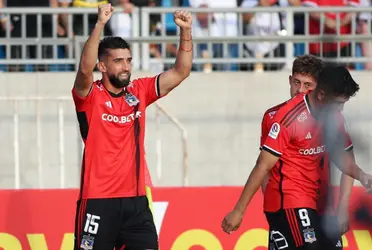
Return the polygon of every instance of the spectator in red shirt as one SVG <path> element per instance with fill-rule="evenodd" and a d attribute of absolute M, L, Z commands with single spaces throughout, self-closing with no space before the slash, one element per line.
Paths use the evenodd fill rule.
<path fill-rule="evenodd" d="M 309 28 L 310 34 L 337 34 L 338 29 L 341 34 L 351 34 L 351 29 L 352 13 L 333 13 L 329 12 L 322 14 L 324 13 L 311 12 L 310 17 Z M 351 57 L 351 46 L 350 42 L 345 41 L 341 42 L 323 42 L 323 49 L 320 43 L 310 43 L 309 50 L 311 54 L 330 58 L 343 57 Z M 329 6 L 335 7 L 346 6 L 359 6 L 359 0 L 304 0 L 303 3 L 304 5 L 312 7 Z M 320 27 L 320 19 L 324 16 L 324 27 Z M 337 27 L 337 16 L 339 16 L 340 22 L 340 27 Z M 339 43 L 340 47 L 337 47 Z"/>

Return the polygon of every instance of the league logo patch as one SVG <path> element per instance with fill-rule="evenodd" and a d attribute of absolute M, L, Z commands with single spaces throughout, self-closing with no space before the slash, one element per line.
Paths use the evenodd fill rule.
<path fill-rule="evenodd" d="M 130 93 L 126 93 L 124 97 L 129 106 L 136 106 L 139 102 L 139 101 L 136 96 L 135 96 Z"/>
<path fill-rule="evenodd" d="M 94 237 L 88 236 L 89 235 L 84 235 L 81 242 L 80 249 L 87 250 L 92 250 L 93 248 L 94 241 Z"/>
<path fill-rule="evenodd" d="M 277 137 L 280 131 L 280 125 L 278 123 L 274 123 L 271 128 L 270 133 L 269 131 L 269 136 L 274 139 L 277 139 Z"/>
<path fill-rule="evenodd" d="M 312 243 L 316 241 L 317 240 L 315 234 L 314 229 L 307 229 L 305 230 L 304 231 L 304 235 L 303 233 L 305 241 L 305 242 Z"/>

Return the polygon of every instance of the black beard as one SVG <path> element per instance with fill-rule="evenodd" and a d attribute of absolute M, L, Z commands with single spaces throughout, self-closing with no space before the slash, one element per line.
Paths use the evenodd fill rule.
<path fill-rule="evenodd" d="M 129 85 L 130 81 L 130 76 L 131 76 L 129 73 L 128 79 L 124 80 L 120 80 L 119 77 L 112 75 L 109 76 L 110 83 L 116 88 L 123 88 Z"/>

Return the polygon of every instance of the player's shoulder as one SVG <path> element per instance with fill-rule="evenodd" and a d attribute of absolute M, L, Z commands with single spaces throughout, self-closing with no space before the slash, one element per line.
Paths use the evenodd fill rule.
<path fill-rule="evenodd" d="M 289 100 L 277 110 L 275 117 L 275 121 L 287 127 L 289 127 L 307 108 L 305 101 L 305 93 L 301 93 Z"/>
<path fill-rule="evenodd" d="M 150 87 L 153 83 L 158 89 L 159 85 L 159 78 L 160 74 L 158 74 L 158 75 L 146 77 L 141 77 L 131 80 L 127 88 L 130 89 L 141 89 Z"/>
<path fill-rule="evenodd" d="M 345 119 L 343 113 L 341 111 L 337 111 L 339 112 L 336 112 L 336 117 L 340 123 L 344 123 L 345 121 Z"/>
<path fill-rule="evenodd" d="M 153 80 L 158 80 L 158 78 L 160 74 L 158 75 L 152 76 L 140 77 L 136 78 L 131 81 L 129 85 L 135 86 L 142 83 L 151 83 L 155 81 Z"/>
<path fill-rule="evenodd" d="M 285 101 L 266 110 L 263 117 L 263 120 L 269 119 L 273 119 L 273 118 L 279 109 L 287 103 L 287 101 Z"/>

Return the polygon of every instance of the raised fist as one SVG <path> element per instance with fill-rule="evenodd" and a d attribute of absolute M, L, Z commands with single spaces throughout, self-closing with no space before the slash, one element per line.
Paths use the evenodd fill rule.
<path fill-rule="evenodd" d="M 192 25 L 192 16 L 190 12 L 188 11 L 183 10 L 179 11 L 175 11 L 174 14 L 174 21 L 178 27 L 179 26 L 182 29 L 190 29 Z"/>
<path fill-rule="evenodd" d="M 102 4 L 98 6 L 98 22 L 103 23 L 101 24 L 106 24 L 111 17 L 114 11 L 114 9 L 111 4 Z"/>

